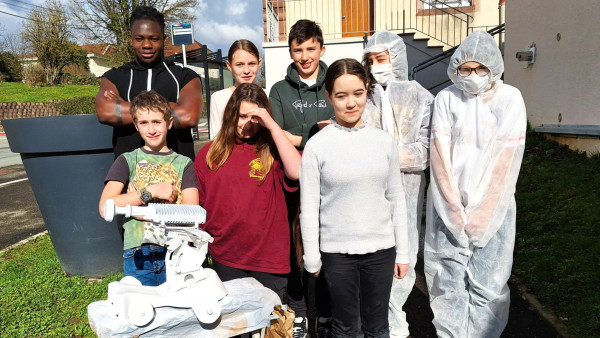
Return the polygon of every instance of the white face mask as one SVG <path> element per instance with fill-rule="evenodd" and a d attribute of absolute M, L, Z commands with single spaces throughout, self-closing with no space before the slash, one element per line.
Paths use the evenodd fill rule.
<path fill-rule="evenodd" d="M 371 65 L 371 73 L 376 81 L 382 86 L 386 86 L 391 77 L 392 70 L 391 65 L 392 64 L 381 64 L 377 65 Z"/>
<path fill-rule="evenodd" d="M 463 76 L 458 75 L 456 86 L 463 91 L 470 94 L 474 95 L 483 93 L 491 87 L 491 85 L 489 82 L 490 78 L 489 74 L 483 77 L 473 73 L 471 75 L 463 77 Z"/>

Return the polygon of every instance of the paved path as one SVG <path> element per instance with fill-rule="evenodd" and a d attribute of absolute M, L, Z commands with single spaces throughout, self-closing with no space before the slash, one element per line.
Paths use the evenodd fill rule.
<path fill-rule="evenodd" d="M 0 168 L 16 164 L 22 164 L 22 163 L 19 153 L 12 153 L 10 150 L 7 138 L 3 135 L 0 135 Z"/>

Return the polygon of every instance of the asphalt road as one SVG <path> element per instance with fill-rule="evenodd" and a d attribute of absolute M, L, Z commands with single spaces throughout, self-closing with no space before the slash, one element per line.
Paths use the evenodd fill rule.
<path fill-rule="evenodd" d="M 0 250 L 36 234 L 46 230 L 44 222 L 22 164 L 9 165 L 11 166 L 0 167 Z"/>
<path fill-rule="evenodd" d="M 45 230 L 45 226 L 22 164 L 19 157 L 7 150 L 5 138 L 0 135 L 0 250 Z M 509 322 L 501 337 L 544 337 L 558 337 L 562 336 L 548 322 L 541 317 L 537 310 L 527 302 L 514 285 L 511 285 L 511 304 Z M 431 322 L 433 315 L 430 310 L 423 271 L 423 264 L 420 258 L 417 268 L 417 283 L 410 296 L 405 307 L 412 337 L 436 337 L 434 328 Z M 207 142 L 204 135 L 195 145 L 196 152 Z M 308 316 L 314 317 L 314 308 L 312 308 Z M 311 320 L 311 329 L 315 320 Z M 312 337 L 317 337 L 313 333 Z"/>

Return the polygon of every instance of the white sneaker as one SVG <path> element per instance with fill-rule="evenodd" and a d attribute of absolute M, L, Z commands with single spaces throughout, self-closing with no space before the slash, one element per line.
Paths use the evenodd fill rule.
<path fill-rule="evenodd" d="M 307 336 L 308 331 L 307 322 L 307 318 L 305 317 L 297 317 L 294 319 L 293 330 L 293 338 L 306 338 Z"/>

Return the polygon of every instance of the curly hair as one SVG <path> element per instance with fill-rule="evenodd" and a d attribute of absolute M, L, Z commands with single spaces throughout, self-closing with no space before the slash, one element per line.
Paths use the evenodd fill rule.
<path fill-rule="evenodd" d="M 155 8 L 150 6 L 138 6 L 133 9 L 129 22 L 130 30 L 133 25 L 135 21 L 144 20 L 149 20 L 158 23 L 162 30 L 163 34 L 165 30 L 165 22 L 164 15 Z"/>
<path fill-rule="evenodd" d="M 130 107 L 130 110 L 134 123 L 137 123 L 137 116 L 138 112 L 142 111 L 149 110 L 162 113 L 164 118 L 166 122 L 169 122 L 172 116 L 171 108 L 167 99 L 163 96 L 152 90 L 150 91 L 143 91 L 138 94 L 133 100 Z"/>

